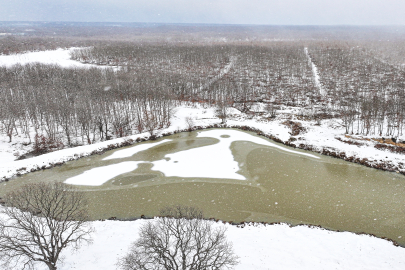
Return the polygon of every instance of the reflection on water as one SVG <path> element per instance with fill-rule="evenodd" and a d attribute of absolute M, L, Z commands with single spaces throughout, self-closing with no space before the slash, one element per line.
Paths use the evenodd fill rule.
<path fill-rule="evenodd" d="M 234 141 L 230 144 L 231 161 L 238 165 L 237 174 L 242 176 L 247 180 L 237 180 L 230 178 L 205 178 L 194 175 L 190 177 L 178 176 L 166 177 L 163 171 L 157 170 L 153 162 L 173 162 L 174 154 L 185 153 L 190 150 L 201 152 L 204 147 L 209 147 L 212 158 L 220 154 L 215 151 L 215 145 L 219 145 L 221 140 L 230 140 L 238 134 L 232 132 L 243 133 L 244 138 L 260 138 L 251 133 L 220 129 L 217 138 L 206 131 L 177 134 L 164 139 L 171 140 L 126 158 L 102 160 L 120 149 L 110 151 L 105 154 L 70 162 L 60 167 L 28 174 L 11 181 L 1 184 L 0 197 L 6 192 L 24 183 L 35 181 L 62 181 L 81 174 L 88 169 L 126 162 L 138 162 L 137 168 L 117 176 L 99 186 L 77 186 L 89 196 L 92 219 L 102 219 L 111 217 L 124 218 L 133 218 L 143 214 L 147 216 L 158 215 L 159 209 L 167 205 L 181 204 L 198 206 L 203 209 L 206 216 L 231 221 L 257 221 L 317 224 L 330 229 L 369 233 L 391 238 L 405 245 L 405 178 L 397 174 L 380 171 L 335 159 L 314 154 L 317 158 L 296 153 L 309 153 L 304 151 L 293 152 L 287 147 L 288 152 L 281 149 L 285 146 L 272 147 L 273 141 L 266 145 L 249 142 L 248 140 Z M 195 158 L 200 162 L 199 166 L 205 170 L 212 170 L 201 158 Z"/>

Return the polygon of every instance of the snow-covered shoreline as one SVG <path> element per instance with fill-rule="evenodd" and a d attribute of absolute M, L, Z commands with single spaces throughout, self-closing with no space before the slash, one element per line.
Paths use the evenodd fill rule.
<path fill-rule="evenodd" d="M 344 128 L 339 124 L 339 120 L 334 119 L 324 120 L 319 126 L 313 121 L 304 121 L 295 119 L 294 108 L 287 108 L 275 119 L 269 120 L 261 116 L 250 117 L 232 108 L 230 117 L 225 125 L 218 124 L 222 121 L 215 116 L 214 108 L 205 109 L 198 105 L 186 105 L 177 107 L 172 119 L 170 127 L 160 130 L 157 137 L 167 136 L 175 133 L 189 131 L 185 118 L 191 116 L 195 124 L 193 129 L 222 128 L 237 128 L 243 130 L 252 131 L 259 135 L 290 147 L 306 150 L 360 164 L 368 167 L 405 174 L 405 155 L 394 153 L 374 147 L 377 142 L 365 137 L 344 135 Z M 143 133 L 82 146 L 64 149 L 28 159 L 13 161 L 15 157 L 11 155 L 1 157 L 3 161 L 0 167 L 0 182 L 8 180 L 16 176 L 43 169 L 51 168 L 76 159 L 102 153 L 105 151 L 129 145 L 141 141 L 149 140 L 149 133 Z M 284 122 L 293 117 L 293 122 L 301 124 L 305 132 L 296 136 L 291 136 L 291 130 Z M 22 147 L 21 142 L 14 145 L 5 145 L 7 140 L 3 134 L 0 138 L 0 155 L 13 148 L 13 146 Z M 358 145 L 347 143 L 357 141 L 361 141 Z M 15 140 L 23 140 L 24 138 L 15 136 Z"/>

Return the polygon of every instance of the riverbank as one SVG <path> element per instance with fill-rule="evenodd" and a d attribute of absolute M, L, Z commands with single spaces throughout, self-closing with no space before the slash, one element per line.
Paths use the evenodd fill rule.
<path fill-rule="evenodd" d="M 167 136 L 175 133 L 193 130 L 224 127 L 252 131 L 262 136 L 291 147 L 302 149 L 341 159 L 377 169 L 405 174 L 405 155 L 400 151 L 402 148 L 400 143 L 395 144 L 390 140 L 386 139 L 352 135 L 345 135 L 343 126 L 338 119 L 329 119 L 320 121 L 300 120 L 302 112 L 300 108 L 286 107 L 278 111 L 277 117 L 271 118 L 260 109 L 264 104 L 257 103 L 253 113 L 245 114 L 233 108 L 229 108 L 229 114 L 226 124 L 221 124 L 221 120 L 215 116 L 215 108 L 210 107 L 206 108 L 199 104 L 190 104 L 177 107 L 171 121 L 171 125 L 167 128 L 155 131 L 156 137 Z M 122 138 L 69 148 L 22 160 L 13 160 L 20 156 L 32 150 L 32 146 L 23 135 L 18 135 L 13 138 L 13 143 L 7 143 L 8 137 L 1 135 L 0 140 L 0 182 L 8 180 L 12 178 L 26 173 L 58 166 L 68 161 L 74 160 L 91 155 L 103 153 L 105 151 L 133 144 L 150 139 L 150 134 L 146 132 Z"/>

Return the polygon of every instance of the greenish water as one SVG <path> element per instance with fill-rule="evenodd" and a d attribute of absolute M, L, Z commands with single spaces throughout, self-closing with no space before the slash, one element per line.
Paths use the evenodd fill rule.
<path fill-rule="evenodd" d="M 78 186 L 89 198 L 92 219 L 104 219 L 112 217 L 127 219 L 142 215 L 150 216 L 157 215 L 160 208 L 168 205 L 179 204 L 197 206 L 203 209 L 206 217 L 238 222 L 243 221 L 285 222 L 293 224 L 312 224 L 331 229 L 374 234 L 380 237 L 388 237 L 405 246 L 405 179 L 402 175 L 380 171 L 339 160 L 315 154 L 319 159 L 298 154 L 307 152 L 298 150 L 294 153 L 246 141 L 236 141 L 231 144 L 232 157 L 239 167 L 238 174 L 244 176 L 247 180 L 240 180 L 221 178 L 202 178 L 197 175 L 190 177 L 166 177 L 162 171 L 154 170 L 152 162 L 160 160 L 171 160 L 166 155 L 217 145 L 220 139 L 204 137 L 204 130 L 197 138 L 197 132 L 177 134 L 163 139 L 173 140 L 125 158 L 106 160 L 102 159 L 121 149 L 113 150 L 106 153 L 66 163 L 65 165 L 48 170 L 31 173 L 1 184 L 0 197 L 5 193 L 25 183 L 37 181 L 64 181 L 92 168 L 130 161 L 143 161 L 136 169 L 113 178 L 99 186 Z M 204 170 L 211 170 L 200 159 L 196 159 Z M 252 133 L 242 132 L 253 138 L 258 138 Z M 219 130 L 226 135 L 220 138 L 230 139 L 224 130 Z M 219 154 L 213 151 L 212 156 Z"/>

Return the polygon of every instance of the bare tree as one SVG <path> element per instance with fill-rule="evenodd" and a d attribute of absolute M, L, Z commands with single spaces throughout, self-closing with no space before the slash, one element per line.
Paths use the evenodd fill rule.
<path fill-rule="evenodd" d="M 194 119 L 192 117 L 188 116 L 185 118 L 185 122 L 188 130 L 191 131 L 192 131 L 195 124 Z"/>
<path fill-rule="evenodd" d="M 224 101 L 218 101 L 217 104 L 217 106 L 215 111 L 215 115 L 220 119 L 221 119 L 221 124 L 225 124 L 229 115 L 229 109 L 226 102 Z"/>
<path fill-rule="evenodd" d="M 150 138 L 156 138 L 156 130 L 157 130 L 159 125 L 157 117 L 151 112 L 145 111 L 144 114 L 144 125 L 146 129 L 150 135 Z"/>
<path fill-rule="evenodd" d="M 275 118 L 277 114 L 277 108 L 273 103 L 269 103 L 265 105 L 265 109 L 268 114 L 269 114 L 270 118 Z"/>
<path fill-rule="evenodd" d="M 128 254 L 124 257 L 119 259 L 118 264 L 122 270 L 131 270 L 140 269 L 147 270 L 151 269 L 156 270 L 211 270 L 232 269 L 238 262 L 238 258 L 233 252 L 231 243 L 227 242 L 225 235 L 226 228 L 214 226 L 212 222 L 202 219 L 202 212 L 198 209 L 193 207 L 177 206 L 161 210 L 161 215 L 167 216 L 156 219 L 154 222 L 148 222 L 141 228 L 139 239 L 133 243 Z"/>
<path fill-rule="evenodd" d="M 93 228 L 87 223 L 87 207 L 84 194 L 62 183 L 36 183 L 22 186 L 19 190 L 13 191 L 7 194 L 4 198 L 6 205 L 1 211 L 0 222 L 0 258 L 8 269 L 26 269 L 30 269 L 38 262 L 42 262 L 46 264 L 50 270 L 57 270 L 56 264 L 60 259 L 61 251 L 68 246 L 78 249 L 83 242 L 91 243 L 91 235 Z"/>

